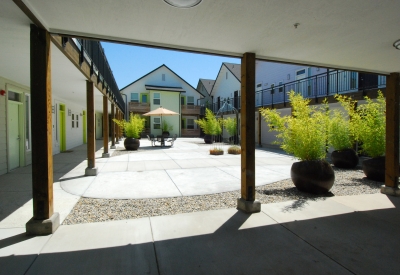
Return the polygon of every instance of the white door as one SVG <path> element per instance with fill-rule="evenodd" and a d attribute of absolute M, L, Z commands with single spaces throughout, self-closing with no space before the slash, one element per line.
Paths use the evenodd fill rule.
<path fill-rule="evenodd" d="M 19 104 L 12 101 L 8 101 L 8 118 L 9 140 L 9 148 L 8 152 L 9 156 L 9 170 L 10 170 L 20 167 L 20 145 L 21 139 L 19 123 Z"/>

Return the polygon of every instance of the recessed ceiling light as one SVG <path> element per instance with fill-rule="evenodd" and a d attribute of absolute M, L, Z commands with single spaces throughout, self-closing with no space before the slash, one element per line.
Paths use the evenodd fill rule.
<path fill-rule="evenodd" d="M 191 8 L 197 6 L 203 0 L 165 0 L 163 1 L 170 5 L 179 8 Z"/>
<path fill-rule="evenodd" d="M 396 41 L 393 43 L 393 45 L 396 49 L 400 50 L 400 39 Z"/>

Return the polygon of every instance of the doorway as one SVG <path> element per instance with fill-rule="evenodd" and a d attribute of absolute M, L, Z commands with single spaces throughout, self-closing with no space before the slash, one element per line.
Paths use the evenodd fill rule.
<path fill-rule="evenodd" d="M 300 93 L 303 97 L 305 97 L 307 96 L 307 81 L 302 80 L 304 79 L 308 76 L 307 75 L 306 69 L 300 69 L 302 70 L 297 70 L 296 73 L 295 80 L 297 81 L 296 84 L 297 91 L 294 92 Z"/>
<path fill-rule="evenodd" d="M 60 104 L 59 115 L 60 134 L 60 152 L 65 151 L 66 151 L 66 129 L 65 106 L 64 104 Z"/>
<path fill-rule="evenodd" d="M 23 137 L 22 135 L 21 122 L 23 126 L 23 121 L 21 121 L 23 117 L 21 113 L 22 111 L 23 104 L 20 102 L 9 100 L 8 103 L 8 113 L 7 117 L 8 131 L 8 149 L 9 171 L 19 167 L 22 160 L 23 160 L 21 156 L 24 151 L 22 145 Z"/>

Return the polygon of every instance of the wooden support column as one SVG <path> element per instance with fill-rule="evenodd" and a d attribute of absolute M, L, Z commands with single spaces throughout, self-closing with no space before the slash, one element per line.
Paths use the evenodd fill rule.
<path fill-rule="evenodd" d="M 115 142 L 115 122 L 113 120 L 115 117 L 115 106 L 113 102 L 111 105 L 111 121 L 112 119 L 111 126 L 111 145 L 110 149 L 116 149 Z"/>
<path fill-rule="evenodd" d="M 30 60 L 31 114 L 32 138 L 32 187 L 33 209 L 33 217 L 26 225 L 26 233 L 29 235 L 44 235 L 53 233 L 59 227 L 59 214 L 53 212 L 53 167 L 52 144 L 52 107 L 51 74 L 51 52 L 50 35 L 47 31 L 32 24 L 30 34 Z"/>
<path fill-rule="evenodd" d="M 386 94 L 386 155 L 385 166 L 385 186 L 382 186 L 381 191 L 384 194 L 400 196 L 400 190 L 398 189 L 399 173 L 399 129 L 400 125 L 399 120 L 400 88 L 400 78 L 399 73 L 392 73 L 387 77 Z"/>
<path fill-rule="evenodd" d="M 87 86 L 86 93 L 87 115 L 87 152 L 88 166 L 85 170 L 85 176 L 97 176 L 97 167 L 95 167 L 95 147 L 96 149 L 95 140 L 95 117 L 94 94 L 94 82 L 87 80 L 86 83 L 86 88 Z"/>
<path fill-rule="evenodd" d="M 103 96 L 103 152 L 102 156 L 103 158 L 107 158 L 111 156 L 110 155 L 108 151 L 108 143 L 109 132 L 108 110 L 108 100 L 107 96 Z"/>
<path fill-rule="evenodd" d="M 245 53 L 242 58 L 241 65 L 241 151 L 242 149 L 241 158 L 241 198 L 238 199 L 238 209 L 242 210 L 248 213 L 260 212 L 261 208 L 261 205 L 259 201 L 255 201 L 255 103 L 255 53 Z"/>

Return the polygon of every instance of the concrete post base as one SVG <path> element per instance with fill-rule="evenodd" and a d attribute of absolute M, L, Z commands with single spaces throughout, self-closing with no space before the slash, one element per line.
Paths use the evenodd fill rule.
<path fill-rule="evenodd" d="M 48 235 L 53 233 L 56 231 L 60 224 L 60 220 L 59 213 L 55 212 L 49 219 L 41 220 L 36 220 L 32 217 L 26 224 L 26 235 L 37 235 L 35 236 L 44 235 Z"/>
<path fill-rule="evenodd" d="M 102 153 L 102 158 L 109 158 L 110 156 L 110 154 L 108 153 Z"/>
<path fill-rule="evenodd" d="M 400 189 L 398 188 L 389 187 L 384 185 L 382 185 L 381 188 L 381 193 L 384 194 L 392 196 L 400 196 Z"/>
<path fill-rule="evenodd" d="M 112 149 L 116 149 L 116 147 L 117 146 L 113 145 L 109 148 Z"/>
<path fill-rule="evenodd" d="M 91 168 L 87 167 L 85 170 L 85 176 L 97 176 L 98 172 L 98 168 L 97 167 Z"/>
<path fill-rule="evenodd" d="M 261 211 L 261 204 L 258 200 L 252 201 L 247 201 L 242 198 L 238 198 L 237 201 L 237 209 L 243 211 L 247 213 L 257 213 Z"/>
<path fill-rule="evenodd" d="M 119 143 L 118 139 L 115 143 L 115 144 L 119 144 Z"/>

